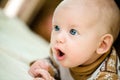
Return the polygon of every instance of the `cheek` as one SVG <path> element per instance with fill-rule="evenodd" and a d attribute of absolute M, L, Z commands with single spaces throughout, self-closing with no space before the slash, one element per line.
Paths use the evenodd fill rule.
<path fill-rule="evenodd" d="M 56 41 L 57 35 L 53 32 L 52 31 L 50 42 L 50 47 L 54 47 L 56 45 Z"/>
<path fill-rule="evenodd" d="M 50 44 L 51 42 L 52 44 L 55 40 L 55 36 L 53 31 L 51 34 Z"/>
<path fill-rule="evenodd" d="M 71 52 L 75 53 L 83 55 L 81 54 L 89 54 L 94 53 L 97 47 L 97 41 L 93 39 L 95 39 L 96 38 L 91 39 L 85 38 L 87 39 L 81 39 L 74 41 L 69 42 L 69 50 L 70 48 Z M 72 50 L 71 51 L 71 49 L 72 49 Z"/>
<path fill-rule="evenodd" d="M 93 57 L 94 52 L 95 54 L 96 47 L 88 46 L 91 45 L 93 44 L 87 42 L 85 43 L 81 43 L 80 45 L 80 43 L 75 45 L 71 45 L 73 44 L 69 45 L 69 50 L 67 50 L 69 55 L 67 56 L 69 56 L 68 60 L 72 63 L 75 63 L 70 65 L 72 66 L 77 66 L 83 64 L 89 60 L 89 58 L 90 60 L 92 56 Z M 88 45 L 88 44 L 89 44 L 90 45 Z"/>
<path fill-rule="evenodd" d="M 86 41 L 82 43 L 84 45 L 81 46 L 85 52 L 89 52 L 90 54 L 96 51 L 97 47 L 97 42 L 94 40 L 88 40 L 90 41 Z"/>
<path fill-rule="evenodd" d="M 50 47 L 51 47 L 55 44 L 55 40 L 52 34 L 51 36 L 50 43 Z"/>

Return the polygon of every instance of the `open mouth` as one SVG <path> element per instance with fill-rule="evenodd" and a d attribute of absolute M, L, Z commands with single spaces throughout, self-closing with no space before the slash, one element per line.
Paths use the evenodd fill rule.
<path fill-rule="evenodd" d="M 59 49 L 57 49 L 57 59 L 59 60 L 63 60 L 65 55 L 66 54 Z"/>
<path fill-rule="evenodd" d="M 62 57 L 62 56 L 66 55 L 60 50 L 58 50 L 58 56 Z"/>

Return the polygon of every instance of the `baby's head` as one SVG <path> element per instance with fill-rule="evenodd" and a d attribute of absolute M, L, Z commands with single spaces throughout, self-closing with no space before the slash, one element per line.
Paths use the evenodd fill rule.
<path fill-rule="evenodd" d="M 51 45 L 52 49 L 55 54 L 57 58 L 63 66 L 70 67 L 74 67 L 80 65 L 86 65 L 91 63 L 98 59 L 100 56 L 109 51 L 113 43 L 116 39 L 118 35 L 119 31 L 120 14 L 116 4 L 115 4 L 114 0 L 71 0 L 64 0 L 56 9 L 54 13 L 53 20 L 53 29 L 51 39 Z M 75 57 L 75 61 L 74 59 Z"/>

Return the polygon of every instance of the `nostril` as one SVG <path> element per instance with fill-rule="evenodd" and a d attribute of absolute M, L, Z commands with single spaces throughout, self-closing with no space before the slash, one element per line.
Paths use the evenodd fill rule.
<path fill-rule="evenodd" d="M 57 43 L 62 43 L 62 41 L 61 40 L 57 40 Z"/>
<path fill-rule="evenodd" d="M 64 43 L 66 38 L 66 32 L 64 30 L 60 31 L 60 32 L 56 34 L 55 39 L 56 37 L 56 42 L 59 43 Z"/>
<path fill-rule="evenodd" d="M 59 37 L 56 41 L 58 43 L 64 43 L 65 39 L 63 37 Z"/>

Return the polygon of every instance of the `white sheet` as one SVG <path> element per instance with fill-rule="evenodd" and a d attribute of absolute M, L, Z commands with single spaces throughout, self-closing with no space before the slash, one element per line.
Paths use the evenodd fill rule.
<path fill-rule="evenodd" d="M 30 62 L 39 58 L 43 58 L 47 56 L 48 56 L 49 52 L 49 45 L 43 38 L 39 37 L 30 30 L 24 23 L 17 19 L 16 18 L 12 19 L 11 19 L 7 17 L 0 11 L 0 80 L 32 80 L 31 76 L 28 75 L 29 64 Z"/>

